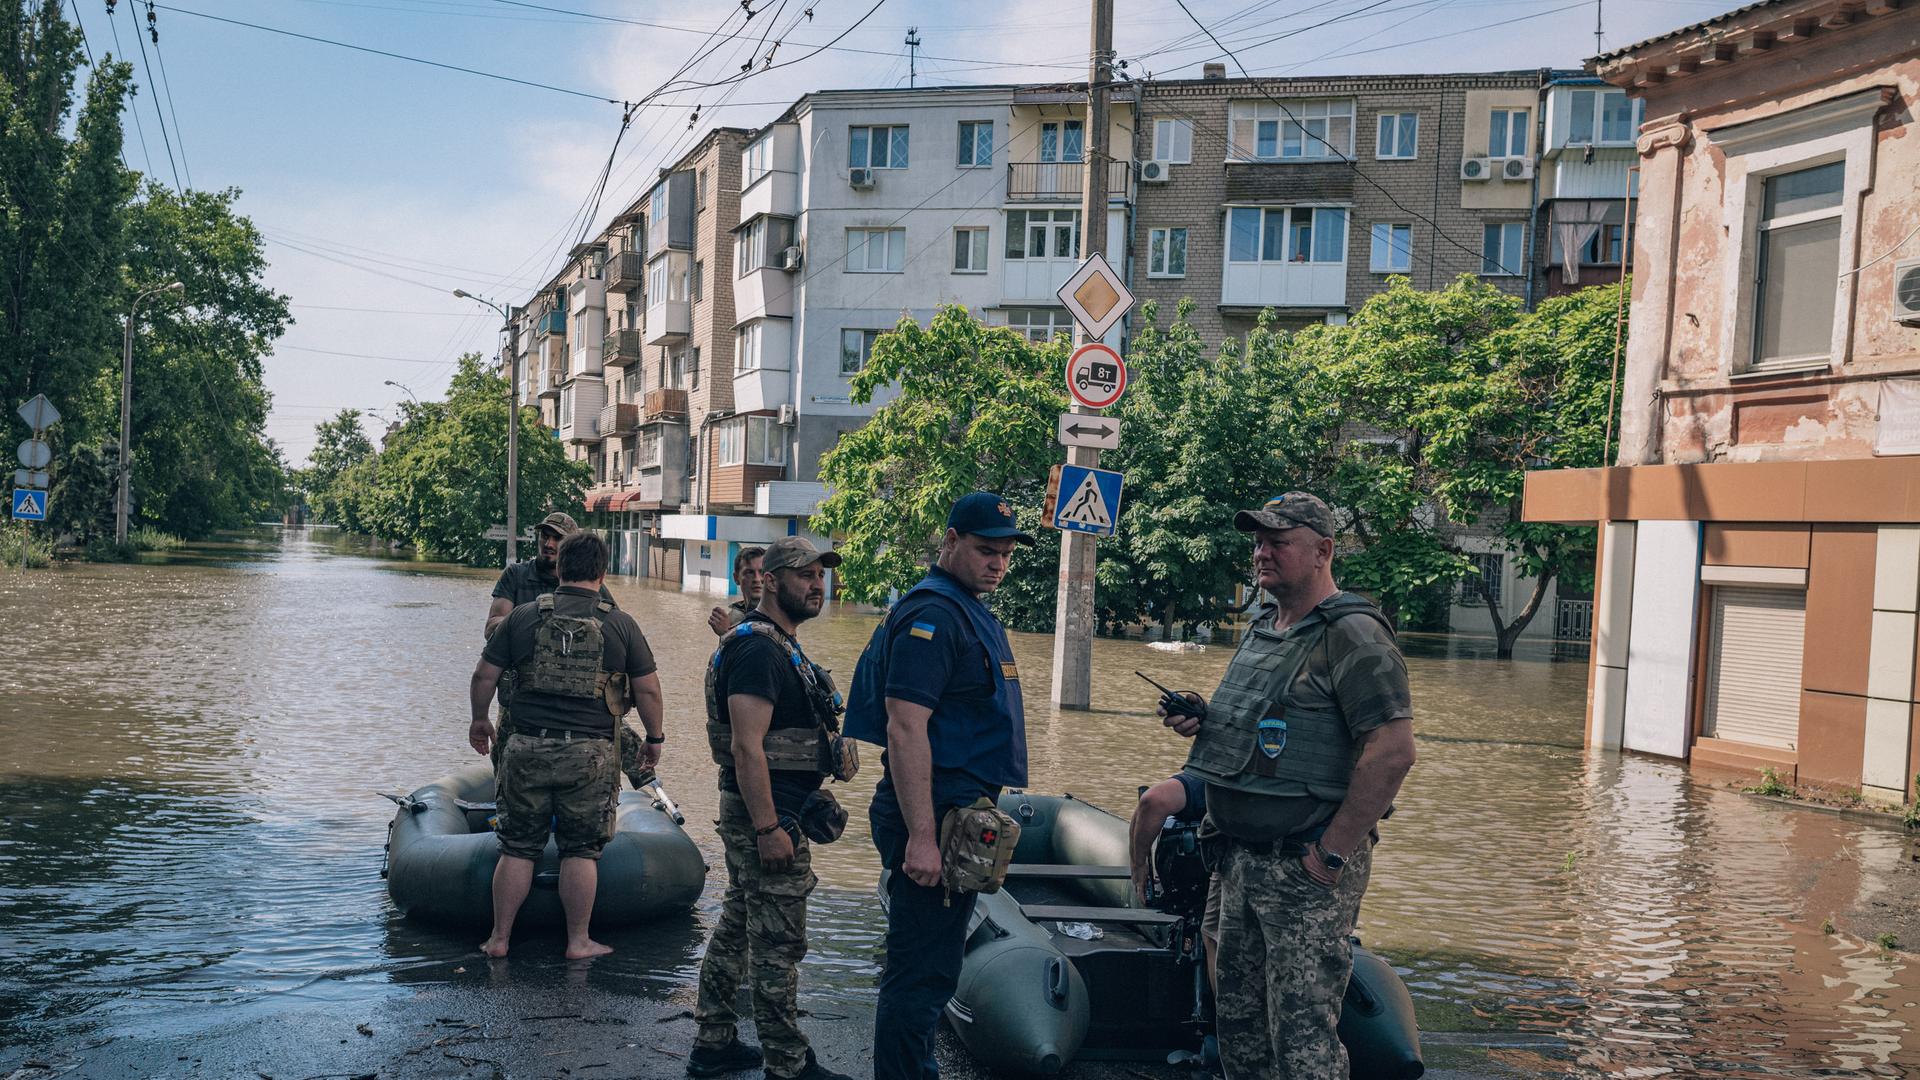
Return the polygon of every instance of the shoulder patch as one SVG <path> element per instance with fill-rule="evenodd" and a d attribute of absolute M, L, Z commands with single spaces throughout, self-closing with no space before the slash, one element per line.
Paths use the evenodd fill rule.
<path fill-rule="evenodd" d="M 922 621 L 917 621 L 911 624 L 909 631 L 910 636 L 926 640 L 933 640 L 937 629 L 934 624 Z"/>

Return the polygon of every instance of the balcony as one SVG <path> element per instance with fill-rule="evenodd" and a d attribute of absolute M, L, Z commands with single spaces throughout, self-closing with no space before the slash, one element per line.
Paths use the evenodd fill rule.
<path fill-rule="evenodd" d="M 633 403 L 614 403 L 604 406 L 600 412 L 598 431 L 602 437 L 616 437 L 632 433 L 638 427 L 640 407 Z"/>
<path fill-rule="evenodd" d="M 605 337 L 602 350 L 602 360 L 605 365 L 619 367 L 639 362 L 642 357 L 641 332 L 637 330 L 628 329 L 611 332 Z"/>
<path fill-rule="evenodd" d="M 1007 197 L 1008 202 L 1054 202 L 1076 204 L 1082 201 L 1086 167 L 1084 162 L 1017 162 L 1008 164 Z M 1130 201 L 1132 196 L 1130 163 L 1123 161 L 1109 162 L 1108 185 L 1109 201 Z"/>
<path fill-rule="evenodd" d="M 599 414 L 595 412 L 576 411 L 567 422 L 562 422 L 559 434 L 563 441 L 581 443 L 598 441 L 600 437 L 598 426 Z"/>
<path fill-rule="evenodd" d="M 624 251 L 615 254 L 609 259 L 606 269 L 606 291 L 616 293 L 629 293 L 641 288 L 645 279 L 645 260 L 642 252 Z"/>
<path fill-rule="evenodd" d="M 649 345 L 661 345 L 683 340 L 691 332 L 690 303 L 684 299 L 655 299 L 651 296 L 644 320 L 644 344 Z"/>
<path fill-rule="evenodd" d="M 536 338 L 552 335 L 564 336 L 566 332 L 566 314 L 562 311 L 554 310 L 543 313 L 535 318 L 533 328 Z"/>
<path fill-rule="evenodd" d="M 688 400 L 687 391 L 683 389 L 657 388 L 646 393 L 644 404 L 645 420 L 649 422 L 666 419 L 684 419 L 688 413 Z"/>
<path fill-rule="evenodd" d="M 562 385 L 568 377 L 563 367 L 543 367 L 539 372 L 537 388 L 538 397 L 558 398 Z"/>
<path fill-rule="evenodd" d="M 1299 307 L 1313 309 L 1345 307 L 1347 269 L 1345 261 L 1324 263 L 1271 261 L 1255 262 L 1228 261 L 1223 274 L 1221 306 L 1251 309 Z"/>

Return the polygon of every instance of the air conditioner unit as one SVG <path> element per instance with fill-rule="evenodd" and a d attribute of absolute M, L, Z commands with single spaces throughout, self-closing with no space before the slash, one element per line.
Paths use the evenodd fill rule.
<path fill-rule="evenodd" d="M 1465 158 L 1460 165 L 1460 179 L 1467 181 L 1487 181 L 1492 174 L 1492 159 L 1485 157 Z"/>
<path fill-rule="evenodd" d="M 1150 160 L 1140 163 L 1139 179 L 1143 183 L 1167 183 L 1170 179 L 1170 163 L 1163 160 Z"/>
<path fill-rule="evenodd" d="M 849 180 L 851 188 L 863 190 L 870 189 L 874 186 L 874 170 L 870 168 L 852 168 L 849 172 Z"/>
<path fill-rule="evenodd" d="M 1920 326 L 1920 259 L 1911 259 L 1895 263 L 1893 278 L 1893 304 L 1895 321 L 1910 326 Z"/>
<path fill-rule="evenodd" d="M 1524 180 L 1532 178 L 1534 174 L 1534 164 L 1530 158 L 1516 157 L 1511 157 L 1501 160 L 1501 175 L 1504 180 Z"/>
<path fill-rule="evenodd" d="M 797 415 L 796 407 L 790 403 L 782 403 L 778 409 L 777 423 L 781 426 L 792 426 L 796 423 Z"/>
<path fill-rule="evenodd" d="M 800 270 L 802 263 L 802 249 L 796 245 L 784 247 L 781 256 L 781 269 L 788 272 Z"/>

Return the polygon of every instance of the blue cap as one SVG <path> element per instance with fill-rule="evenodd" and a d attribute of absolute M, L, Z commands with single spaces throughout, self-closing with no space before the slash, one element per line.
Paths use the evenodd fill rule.
<path fill-rule="evenodd" d="M 977 492 L 964 497 L 954 504 L 947 522 L 948 527 L 959 533 L 994 538 L 1012 537 L 1022 544 L 1032 545 L 1036 542 L 1031 535 L 1019 529 L 1010 505 L 1002 496 L 989 492 Z"/>

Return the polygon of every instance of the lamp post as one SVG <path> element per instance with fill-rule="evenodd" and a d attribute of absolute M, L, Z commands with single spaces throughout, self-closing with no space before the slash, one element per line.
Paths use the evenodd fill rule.
<path fill-rule="evenodd" d="M 400 389 L 407 394 L 414 404 L 419 404 L 417 396 L 409 387 L 394 380 L 384 380 L 384 385 L 394 387 Z"/>
<path fill-rule="evenodd" d="M 510 568 L 517 560 L 518 531 L 517 524 L 518 453 L 519 425 L 519 365 L 518 350 L 510 345 L 507 349 L 509 364 L 509 408 L 508 423 L 506 515 L 505 525 L 507 533 L 505 562 Z M 452 294 L 457 298 L 473 300 L 495 311 L 511 331 L 511 318 L 501 305 L 457 288 Z"/>
<path fill-rule="evenodd" d="M 131 306 L 126 320 L 123 341 L 123 367 L 121 391 L 120 428 L 118 455 L 118 488 L 116 504 L 115 531 L 116 545 L 124 546 L 128 541 L 130 501 L 130 441 L 133 346 L 133 329 L 139 305 L 149 297 L 164 294 L 183 294 L 185 288 L 182 282 L 175 281 L 137 294 Z"/>

